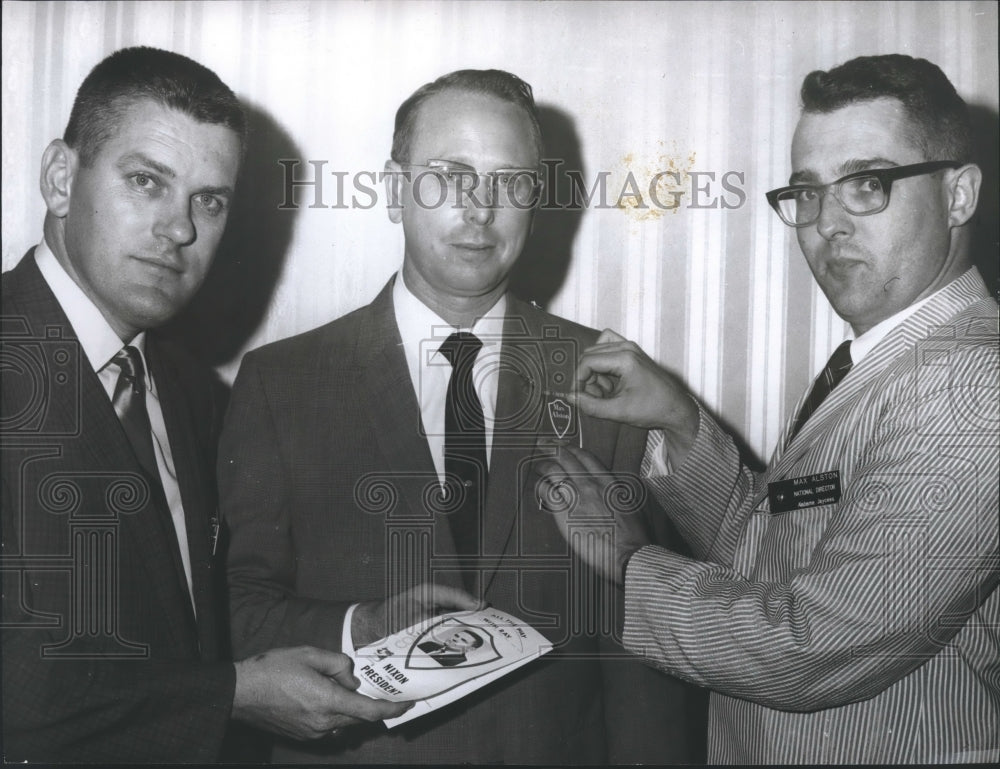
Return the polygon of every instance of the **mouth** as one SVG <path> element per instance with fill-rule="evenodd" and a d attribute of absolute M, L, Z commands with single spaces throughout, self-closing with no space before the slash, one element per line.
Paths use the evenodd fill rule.
<path fill-rule="evenodd" d="M 846 277 L 849 273 L 865 264 L 863 260 L 848 257 L 841 255 L 833 256 L 826 260 L 825 269 L 827 273 L 836 278 Z"/>
<path fill-rule="evenodd" d="M 161 257 L 148 256 L 142 255 L 132 255 L 132 258 L 147 267 L 151 268 L 155 271 L 163 271 L 178 275 L 182 274 L 183 270 L 181 264 L 175 260 L 172 260 Z"/>
<path fill-rule="evenodd" d="M 495 248 L 495 244 L 477 241 L 461 241 L 459 242 L 454 242 L 451 244 L 453 248 L 469 251 L 478 252 L 483 252 L 491 250 Z"/>

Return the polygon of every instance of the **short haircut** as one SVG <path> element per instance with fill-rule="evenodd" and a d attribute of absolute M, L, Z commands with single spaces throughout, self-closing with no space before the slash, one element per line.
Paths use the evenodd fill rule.
<path fill-rule="evenodd" d="M 420 106 L 431 96 L 446 91 L 461 91 L 469 93 L 489 95 L 519 107 L 529 118 L 533 138 L 539 159 L 542 154 L 542 142 L 540 126 L 531 85 L 511 73 L 497 69 L 483 70 L 468 69 L 452 72 L 422 86 L 401 104 L 396 113 L 391 156 L 392 160 L 400 163 L 412 161 L 409 155 L 413 132 Z"/>
<path fill-rule="evenodd" d="M 926 160 L 954 160 L 962 163 L 971 162 L 973 158 L 970 120 L 967 105 L 938 66 L 926 60 L 898 54 L 855 58 L 828 71 L 814 71 L 805 77 L 801 90 L 803 113 L 827 113 L 851 104 L 882 98 L 896 99 L 902 103 L 912 128 L 912 137 L 923 153 Z"/>
<path fill-rule="evenodd" d="M 199 122 L 227 127 L 238 135 L 242 155 L 245 150 L 247 127 L 246 115 L 234 93 L 212 70 L 189 58 L 176 53 L 150 47 L 132 47 L 116 51 L 94 67 L 79 88 L 63 138 L 66 143 L 79 153 L 81 161 L 85 166 L 91 165 L 102 147 L 117 131 L 128 109 L 139 100 L 151 99 L 162 105 L 182 112 Z"/>
<path fill-rule="evenodd" d="M 465 629 L 461 629 L 456 632 L 457 635 L 459 633 L 468 635 L 472 637 L 471 648 L 476 649 L 482 646 L 484 642 L 482 638 L 478 634 L 471 630 Z"/>

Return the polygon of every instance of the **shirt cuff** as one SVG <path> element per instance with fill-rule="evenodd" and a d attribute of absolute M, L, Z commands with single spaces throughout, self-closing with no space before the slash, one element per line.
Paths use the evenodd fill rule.
<path fill-rule="evenodd" d="M 648 431 L 645 452 L 640 466 L 642 476 L 646 478 L 665 476 L 671 474 L 671 465 L 667 455 L 664 431 L 660 429 L 652 429 Z"/>
<path fill-rule="evenodd" d="M 355 649 L 351 632 L 351 625 L 353 614 L 359 604 L 355 603 L 350 606 L 347 610 L 344 617 L 342 631 L 341 648 L 341 652 L 346 655 L 353 657 Z"/>

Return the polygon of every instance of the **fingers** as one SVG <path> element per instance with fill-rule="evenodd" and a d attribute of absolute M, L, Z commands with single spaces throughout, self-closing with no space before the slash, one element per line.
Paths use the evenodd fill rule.
<path fill-rule="evenodd" d="M 343 654 L 313 647 L 302 647 L 305 654 L 306 662 L 318 672 L 327 677 L 331 678 L 345 688 L 352 690 L 357 689 L 360 683 L 353 673 L 353 662 L 350 657 Z"/>
<path fill-rule="evenodd" d="M 445 585 L 435 584 L 431 590 L 431 599 L 434 607 L 444 609 L 466 611 L 472 611 L 484 608 L 485 603 L 461 589 Z"/>
<path fill-rule="evenodd" d="M 413 706 L 413 702 L 391 702 L 386 700 L 376 699 L 351 691 L 339 687 L 333 694 L 330 711 L 331 715 L 330 722 L 331 728 L 337 728 L 361 721 L 376 721 L 399 716 Z"/>
<path fill-rule="evenodd" d="M 588 386 L 598 388 L 603 391 L 613 392 L 617 384 L 617 380 L 632 368 L 634 351 L 627 349 L 620 349 L 619 343 L 611 346 L 597 346 L 589 348 L 583 352 L 578 363 L 576 374 L 577 389 L 584 389 Z"/>
<path fill-rule="evenodd" d="M 619 384 L 620 380 L 608 375 L 601 373 L 592 373 L 586 381 L 578 382 L 577 385 L 585 393 L 595 398 L 609 398 L 614 395 Z M 572 399 L 576 393 L 574 390 L 566 394 Z"/>
<path fill-rule="evenodd" d="M 613 395 L 607 394 L 588 384 L 584 390 L 569 394 L 567 400 L 587 416 L 600 419 L 617 420 L 619 416 L 620 408 L 613 399 Z"/>
<path fill-rule="evenodd" d="M 602 492 L 611 476 L 607 468 L 590 452 L 570 445 L 560 446 L 552 457 L 537 461 L 535 468 L 539 478 L 534 489 L 540 510 L 559 515 L 598 515 L 602 509 L 601 502 Z"/>
<path fill-rule="evenodd" d="M 602 344 L 621 341 L 626 341 L 626 339 L 610 329 L 607 328 L 602 331 L 597 340 L 596 344 Z"/>
<path fill-rule="evenodd" d="M 583 352 L 577 367 L 576 378 L 576 390 L 571 401 L 589 416 L 607 419 L 620 418 L 621 407 L 617 402 L 624 391 L 633 385 L 636 370 L 642 365 L 645 356 L 637 345 L 626 340 L 592 346 Z"/>
<path fill-rule="evenodd" d="M 337 728 L 361 721 L 372 721 L 395 717 L 406 711 L 413 703 L 395 703 L 374 699 L 356 692 L 359 682 L 353 674 L 353 660 L 343 654 L 313 647 L 300 647 L 299 651 L 307 665 L 323 676 L 324 684 L 329 690 L 325 709 L 328 721 L 322 729 Z"/>

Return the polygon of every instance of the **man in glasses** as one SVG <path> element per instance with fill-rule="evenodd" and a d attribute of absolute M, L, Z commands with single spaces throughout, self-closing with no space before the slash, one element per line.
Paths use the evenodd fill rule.
<path fill-rule="evenodd" d="M 777 214 L 794 230 L 814 276 L 838 314 L 852 325 L 853 339 L 840 346 L 801 403 L 765 472 L 755 474 L 742 465 L 735 444 L 678 382 L 630 343 L 608 332 L 582 357 L 577 404 L 582 411 L 652 429 L 645 459 L 647 483 L 694 549 L 694 560 L 647 543 L 629 516 L 618 515 L 616 547 L 603 553 L 609 575 L 626 585 L 625 645 L 652 665 L 710 688 L 709 762 L 764 763 L 996 762 L 1000 757 L 1000 622 L 998 504 L 1000 371 L 996 304 L 971 260 L 969 232 L 982 178 L 972 156 L 967 108 L 939 68 L 924 60 L 891 55 L 860 58 L 806 77 L 802 89 L 803 112 L 793 139 L 791 185 L 767 194 Z M 571 485 L 581 499 L 579 510 L 601 514 L 600 483 L 587 475 L 602 469 L 594 457 L 567 446 L 544 470 L 539 489 Z M 569 514 L 560 521 L 578 536 L 586 523 Z"/>
<path fill-rule="evenodd" d="M 572 557 L 551 515 L 540 507 L 530 480 L 532 461 L 550 451 L 538 438 L 558 436 L 585 446 L 617 470 L 637 471 L 646 431 L 579 416 L 560 395 L 572 380 L 580 353 L 598 334 L 552 315 L 507 293 L 509 275 L 527 241 L 537 200 L 542 141 L 531 86 L 508 72 L 464 69 L 419 88 L 397 111 L 387 182 L 388 217 L 403 226 L 403 265 L 372 303 L 323 327 L 246 355 L 236 381 L 220 451 L 222 510 L 232 533 L 228 565 L 234 648 L 241 658 L 279 642 L 350 651 L 413 623 L 435 610 L 477 607 L 479 598 L 536 626 L 556 647 L 544 658 L 436 712 L 395 727 L 346 730 L 329 742 L 276 745 L 275 762 L 342 763 L 545 764 L 685 762 L 687 708 L 679 682 L 628 659 L 613 638 L 614 588 Z"/>

